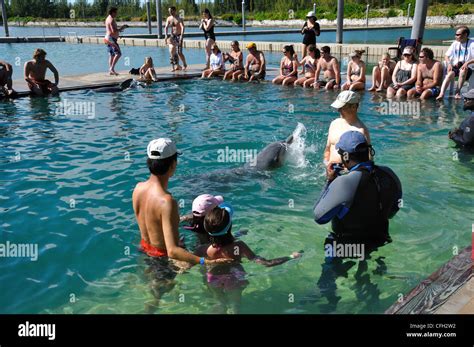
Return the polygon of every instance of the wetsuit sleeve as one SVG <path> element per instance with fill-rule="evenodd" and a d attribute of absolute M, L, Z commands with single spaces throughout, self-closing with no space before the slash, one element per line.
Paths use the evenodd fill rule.
<path fill-rule="evenodd" d="M 349 210 L 351 205 L 362 175 L 360 172 L 355 171 L 346 175 L 337 177 L 332 183 L 328 183 L 322 193 L 319 199 L 315 204 L 313 210 L 315 222 L 321 224 L 327 223 L 336 216 L 341 219 L 346 215 Z"/>
<path fill-rule="evenodd" d="M 470 146 L 474 145 L 474 117 L 472 114 L 471 116 L 463 121 L 458 129 L 452 134 L 451 138 L 456 144 L 464 146 Z"/>

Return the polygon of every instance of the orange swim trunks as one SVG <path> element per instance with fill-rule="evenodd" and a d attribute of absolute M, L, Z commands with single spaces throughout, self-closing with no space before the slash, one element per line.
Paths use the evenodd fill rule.
<path fill-rule="evenodd" d="M 140 251 L 141 251 L 152 257 L 167 257 L 167 251 L 153 246 L 149 244 L 149 243 L 142 239 L 140 243 Z"/>

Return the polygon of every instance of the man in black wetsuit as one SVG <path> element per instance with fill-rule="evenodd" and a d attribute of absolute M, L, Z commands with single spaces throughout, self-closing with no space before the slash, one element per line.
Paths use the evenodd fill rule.
<path fill-rule="evenodd" d="M 365 252 L 391 242 L 388 229 L 389 221 L 398 211 L 402 195 L 401 183 L 395 173 L 387 167 L 377 166 L 369 158 L 373 152 L 364 135 L 356 131 L 348 131 L 341 135 L 340 140 L 336 145 L 336 149 L 341 157 L 343 166 L 350 172 L 344 175 L 338 176 L 337 164 L 329 163 L 327 167 L 327 183 L 319 199 L 314 206 L 314 219 L 319 224 L 324 224 L 332 220 L 332 232 L 328 237 L 325 244 L 331 243 L 360 243 L 365 245 Z"/>
<path fill-rule="evenodd" d="M 463 109 L 466 111 L 470 111 L 470 115 L 460 124 L 459 128 L 456 128 L 449 132 L 448 137 L 455 142 L 458 146 L 466 148 L 474 149 L 474 89 L 472 89 L 464 94 L 464 104 Z"/>
<path fill-rule="evenodd" d="M 327 183 L 320 197 L 316 202 L 314 208 L 314 219 L 319 224 L 324 224 L 332 220 L 332 231 L 325 240 L 324 250 L 325 254 L 321 275 L 317 283 L 318 291 L 315 295 L 318 299 L 322 296 L 328 300 L 327 304 L 320 306 L 321 312 L 329 313 L 337 311 L 337 305 L 341 298 L 338 294 L 336 281 L 338 277 L 347 277 L 350 269 L 358 262 L 357 270 L 354 276 L 355 282 L 352 287 L 358 300 L 362 303 L 371 303 L 365 307 L 360 307 L 363 312 L 369 312 L 376 307 L 379 300 L 380 292 L 376 284 L 371 282 L 367 270 L 371 252 L 391 241 L 388 229 L 389 225 L 388 220 L 397 213 L 402 195 L 401 183 L 393 171 L 387 167 L 376 166 L 369 158 L 375 154 L 363 134 L 357 131 L 348 131 L 343 133 L 335 147 L 342 159 L 343 168 L 331 162 L 327 166 Z M 382 255 L 375 259 L 377 267 L 374 273 L 382 274 L 386 268 Z M 338 174 L 345 167 L 349 172 L 343 176 Z M 311 301 L 311 296 L 304 301 Z"/>

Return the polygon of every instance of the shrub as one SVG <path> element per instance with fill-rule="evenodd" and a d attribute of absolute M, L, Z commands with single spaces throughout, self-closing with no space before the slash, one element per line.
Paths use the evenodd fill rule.
<path fill-rule="evenodd" d="M 398 12 L 398 11 L 393 8 L 392 9 L 391 7 L 387 13 L 387 17 L 397 17 L 399 13 Z"/>

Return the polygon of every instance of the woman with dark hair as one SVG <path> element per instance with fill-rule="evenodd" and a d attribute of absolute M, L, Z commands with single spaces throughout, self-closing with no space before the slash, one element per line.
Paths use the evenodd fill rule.
<path fill-rule="evenodd" d="M 314 45 L 308 45 L 308 55 L 301 60 L 298 65 L 303 67 L 302 73 L 304 77 L 301 77 L 294 82 L 294 86 L 300 85 L 304 87 L 311 87 L 315 80 L 315 73 L 317 64 L 319 59 L 321 55 L 319 49 Z"/>
<path fill-rule="evenodd" d="M 316 45 L 316 36 L 320 36 L 320 28 L 319 23 L 316 22 L 317 19 L 314 12 L 310 11 L 305 18 L 307 19 L 303 26 L 302 31 L 301 29 L 301 34 L 304 35 L 302 45 L 303 43 L 303 59 L 307 54 L 307 49 L 309 45 Z"/>
<path fill-rule="evenodd" d="M 298 72 L 297 70 L 298 66 L 298 58 L 294 50 L 293 45 L 286 45 L 283 49 L 283 57 L 280 64 L 280 75 L 273 79 L 272 83 L 277 84 L 288 85 L 292 84 L 296 81 Z"/>
<path fill-rule="evenodd" d="M 212 52 L 211 48 L 216 41 L 215 33 L 214 32 L 215 22 L 208 8 L 206 8 L 202 13 L 203 18 L 201 19 L 201 23 L 199 29 L 203 30 L 206 42 L 205 41 L 206 59 L 206 69 L 209 69 L 210 65 L 210 57 Z"/>

